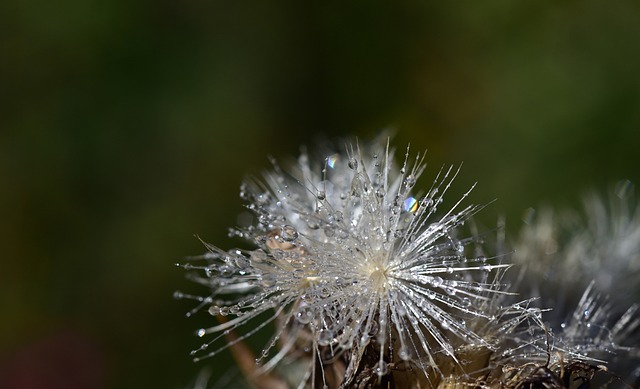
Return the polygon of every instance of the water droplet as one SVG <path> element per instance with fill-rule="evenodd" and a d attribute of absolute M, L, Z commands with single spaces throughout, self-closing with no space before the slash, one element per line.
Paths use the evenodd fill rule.
<path fill-rule="evenodd" d="M 210 265 L 205 268 L 205 275 L 210 278 L 215 276 L 217 273 L 217 269 L 215 265 Z"/>
<path fill-rule="evenodd" d="M 333 332 L 327 329 L 323 329 L 318 332 L 318 344 L 321 346 L 326 346 L 330 344 L 333 338 Z"/>
<path fill-rule="evenodd" d="M 374 336 L 378 333 L 379 329 L 379 326 L 377 322 L 376 321 L 372 321 L 371 324 L 371 326 L 369 330 L 367 335 L 370 337 Z"/>
<path fill-rule="evenodd" d="M 256 201 L 258 205 L 265 205 L 269 202 L 270 198 L 270 197 L 269 193 L 265 192 L 257 196 Z"/>
<path fill-rule="evenodd" d="M 206 330 L 202 328 L 197 331 L 197 335 L 198 337 L 202 337 L 206 334 Z"/>
<path fill-rule="evenodd" d="M 350 158 L 349 157 L 348 166 L 349 168 L 353 170 L 357 170 L 358 166 L 358 162 L 356 158 L 354 157 Z"/>
<path fill-rule="evenodd" d="M 326 199 L 326 192 L 324 191 L 318 191 L 317 195 L 317 199 L 322 201 Z"/>
<path fill-rule="evenodd" d="M 384 198 L 385 194 L 385 193 L 384 189 L 380 188 L 378 188 L 375 193 L 378 198 Z"/>
<path fill-rule="evenodd" d="M 217 316 L 220 312 L 220 307 L 216 305 L 212 305 L 209 309 L 208 312 L 213 316 Z"/>
<path fill-rule="evenodd" d="M 438 286 L 442 285 L 443 281 L 442 277 L 436 276 L 437 277 L 433 277 L 433 278 L 431 281 L 432 286 L 436 287 L 440 287 Z"/>
<path fill-rule="evenodd" d="M 463 297 L 461 301 L 461 304 L 465 307 L 469 307 L 471 304 L 471 300 L 467 297 Z"/>
<path fill-rule="evenodd" d="M 250 263 L 248 259 L 243 256 L 236 256 L 234 261 L 237 268 L 241 269 L 245 269 L 249 267 L 250 265 Z"/>
<path fill-rule="evenodd" d="M 260 250 L 256 250 L 251 253 L 251 261 L 258 263 L 265 261 L 267 259 L 267 255 L 264 251 Z"/>
<path fill-rule="evenodd" d="M 441 324 L 442 329 L 444 330 L 448 330 L 450 328 L 450 324 L 446 321 L 442 321 Z"/>
<path fill-rule="evenodd" d="M 389 369 L 388 364 L 382 361 L 380 361 L 376 370 L 376 371 L 380 376 L 385 375 L 389 373 Z"/>
<path fill-rule="evenodd" d="M 338 238 L 342 239 L 346 239 L 349 235 L 349 232 L 347 230 L 343 229 L 339 229 L 338 232 Z"/>
<path fill-rule="evenodd" d="M 234 271 L 232 267 L 225 265 L 221 266 L 218 269 L 219 272 L 222 277 L 228 277 L 232 275 L 233 275 Z"/>
<path fill-rule="evenodd" d="M 313 315 L 312 314 L 311 310 L 306 307 L 302 307 L 296 312 L 295 316 L 296 320 L 300 323 L 304 325 L 310 323 Z"/>
<path fill-rule="evenodd" d="M 325 235 L 328 237 L 333 237 L 335 234 L 335 228 L 330 226 L 328 226 L 324 228 Z"/>
<path fill-rule="evenodd" d="M 296 229 L 292 226 L 288 225 L 284 225 L 281 230 L 281 235 L 282 239 L 288 242 L 290 242 L 295 241 L 298 237 L 299 235 Z"/>
<path fill-rule="evenodd" d="M 411 357 L 409 348 L 405 345 L 403 347 L 402 345 L 398 351 L 398 356 L 403 360 L 409 360 L 410 358 Z"/>
<path fill-rule="evenodd" d="M 415 184 L 416 182 L 416 178 L 413 174 L 409 174 L 405 179 L 405 185 L 407 189 L 411 189 Z"/>
<path fill-rule="evenodd" d="M 487 271 L 485 272 L 490 272 L 492 269 L 492 265 L 490 264 L 480 265 L 480 270 Z"/>
<path fill-rule="evenodd" d="M 327 158 L 327 166 L 333 169 L 334 168 L 339 156 L 338 154 L 334 154 L 328 157 Z"/>
<path fill-rule="evenodd" d="M 309 229 L 315 230 L 319 228 L 320 227 L 317 221 L 313 220 L 314 219 L 310 219 L 307 221 L 307 225 Z"/>
<path fill-rule="evenodd" d="M 318 294 L 320 298 L 328 298 L 330 295 L 330 293 L 329 289 L 325 288 L 321 288 Z"/>
<path fill-rule="evenodd" d="M 407 212 L 414 213 L 418 208 L 418 202 L 415 198 L 411 197 L 408 197 L 408 198 L 404 200 L 404 204 L 403 209 Z"/>

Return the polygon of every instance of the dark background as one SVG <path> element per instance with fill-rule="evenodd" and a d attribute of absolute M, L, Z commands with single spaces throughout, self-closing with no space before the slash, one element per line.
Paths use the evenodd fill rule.
<path fill-rule="evenodd" d="M 544 203 L 573 206 L 589 188 L 604 192 L 622 178 L 639 183 L 640 141 L 640 3 L 633 1 L 591 1 L 343 2 L 317 4 L 295 1 L 250 5 L 240 1 L 20 0 L 0 4 L 0 386 L 10 388 L 72 387 L 119 388 L 186 388 L 204 365 L 221 362 L 222 357 L 198 366 L 192 363 L 187 352 L 199 344 L 192 331 L 212 321 L 210 317 L 184 318 L 191 304 L 171 298 L 174 290 L 196 291 L 172 263 L 205 250 L 193 234 L 227 249 L 241 244 L 226 237 L 242 207 L 237 195 L 242 177 L 268 168 L 267 154 L 281 158 L 298 152 L 300 144 L 313 144 L 319 134 L 331 138 L 353 134 L 367 140 L 389 125 L 397 130 L 394 143 L 402 148 L 410 141 L 414 151 L 429 150 L 426 185 L 440 164 L 465 162 L 453 192 L 459 194 L 476 181 L 480 182 L 471 199 L 481 204 L 498 199 L 481 214 L 490 225 L 502 213 L 512 231 L 518 230 L 524 209 Z"/>

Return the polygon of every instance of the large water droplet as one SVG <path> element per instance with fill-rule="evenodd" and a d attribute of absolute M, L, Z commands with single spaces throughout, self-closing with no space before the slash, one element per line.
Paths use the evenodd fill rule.
<path fill-rule="evenodd" d="M 348 165 L 349 168 L 353 170 L 357 170 L 358 166 L 358 162 L 356 158 L 352 157 L 353 158 L 349 158 Z"/>
<path fill-rule="evenodd" d="M 308 307 L 302 307 L 295 313 L 295 317 L 298 322 L 304 325 L 310 323 L 313 317 L 312 312 Z"/>
<path fill-rule="evenodd" d="M 217 267 L 214 265 L 210 265 L 205 268 L 205 275 L 210 278 L 215 276 L 218 272 Z"/>
<path fill-rule="evenodd" d="M 405 184 L 408 189 L 410 189 L 414 186 L 416 182 L 416 178 L 413 174 L 409 174 L 405 179 Z"/>
<path fill-rule="evenodd" d="M 330 226 L 326 226 L 324 230 L 326 236 L 329 237 L 333 237 L 335 234 L 335 228 Z"/>
<path fill-rule="evenodd" d="M 371 337 L 375 336 L 378 332 L 379 330 L 379 326 L 377 322 L 376 321 L 372 321 L 371 324 L 371 326 L 369 330 L 367 335 L 370 337 Z"/>
<path fill-rule="evenodd" d="M 321 346 L 326 346 L 330 344 L 333 338 L 333 332 L 327 329 L 323 329 L 318 332 L 318 344 Z"/>
<path fill-rule="evenodd" d="M 237 256 L 234 261 L 237 268 L 241 269 L 245 269 L 249 267 L 250 265 L 250 263 L 248 259 L 243 256 Z"/>
<path fill-rule="evenodd" d="M 333 169 L 334 168 L 339 156 L 338 154 L 334 154 L 328 157 L 327 158 L 327 166 Z"/>
<path fill-rule="evenodd" d="M 282 239 L 288 242 L 290 242 L 295 241 L 298 237 L 299 235 L 296 229 L 292 226 L 288 225 L 284 225 L 281 230 L 281 235 Z"/>
<path fill-rule="evenodd" d="M 221 266 L 218 269 L 219 272 L 222 277 L 228 277 L 232 275 L 233 275 L 234 271 L 232 267 L 225 265 Z"/>
<path fill-rule="evenodd" d="M 418 202 L 415 198 L 411 197 L 408 197 L 408 198 L 404 200 L 404 204 L 403 209 L 407 212 L 414 213 L 418 208 Z"/>

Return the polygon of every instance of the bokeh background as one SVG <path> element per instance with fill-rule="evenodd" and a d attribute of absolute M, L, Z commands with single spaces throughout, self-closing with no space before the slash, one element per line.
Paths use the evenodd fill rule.
<path fill-rule="evenodd" d="M 494 201 L 482 214 L 489 224 L 504 214 L 510 229 L 518 231 L 524 210 L 544 203 L 573 206 L 591 188 L 603 192 L 620 180 L 640 181 L 640 3 L 633 1 L 576 1 L 358 2 L 313 3 L 290 1 L 254 4 L 230 1 L 24 0 L 0 3 L 0 386 L 7 388 L 187 388 L 202 367 L 223 362 L 222 357 L 200 365 L 192 363 L 187 353 L 199 344 L 192 331 L 213 320 L 205 316 L 185 319 L 190 303 L 172 299 L 174 290 L 197 291 L 172 264 L 205 250 L 193 234 L 226 248 L 243 244 L 226 236 L 242 207 L 237 195 L 242 177 L 268 168 L 267 154 L 280 158 L 297 153 L 301 144 L 313 145 L 319 135 L 330 139 L 353 134 L 366 140 L 388 126 L 395 129 L 394 143 L 403 148 L 409 141 L 415 151 L 429 149 L 430 174 L 442 164 L 465 162 L 454 191 L 460 193 L 476 181 L 480 182 L 471 199 L 478 204 Z"/>

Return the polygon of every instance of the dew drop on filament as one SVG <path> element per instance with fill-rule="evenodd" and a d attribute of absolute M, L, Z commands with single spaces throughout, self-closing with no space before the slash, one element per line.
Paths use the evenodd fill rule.
<path fill-rule="evenodd" d="M 386 362 L 380 361 L 376 370 L 376 371 L 380 376 L 388 374 L 389 370 L 388 364 Z"/>
<path fill-rule="evenodd" d="M 299 235 L 296 229 L 292 226 L 288 225 L 284 225 L 281 230 L 281 235 L 283 240 L 289 242 L 295 241 L 298 237 Z"/>
<path fill-rule="evenodd" d="M 398 352 L 398 357 L 399 355 L 400 359 L 405 360 L 405 361 L 410 359 L 410 355 L 409 348 L 406 346 L 401 346 Z"/>

